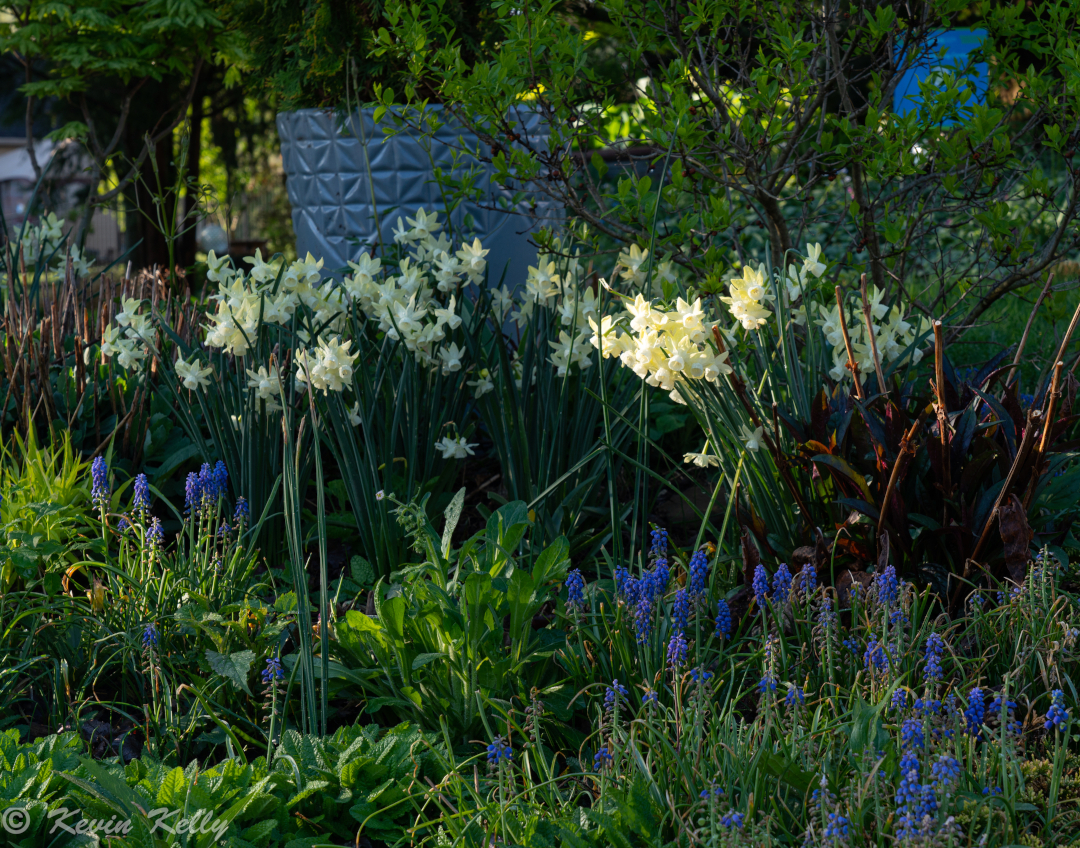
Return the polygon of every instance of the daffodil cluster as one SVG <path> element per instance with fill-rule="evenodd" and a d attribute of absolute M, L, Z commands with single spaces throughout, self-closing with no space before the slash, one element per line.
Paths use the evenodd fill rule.
<path fill-rule="evenodd" d="M 154 333 L 150 317 L 141 312 L 142 301 L 135 298 L 122 298 L 122 311 L 115 316 L 115 324 L 110 324 L 102 334 L 101 353 L 103 357 L 115 356 L 119 365 L 125 369 L 133 368 L 147 356 L 149 351 L 148 346 L 153 340 Z"/>
<path fill-rule="evenodd" d="M 576 253 L 568 256 L 561 241 L 557 239 L 552 244 L 553 252 L 538 255 L 536 265 L 528 267 L 528 274 L 519 304 L 505 288 L 494 293 L 494 315 L 500 322 L 507 316 L 521 329 L 532 320 L 538 308 L 547 309 L 558 318 L 558 340 L 547 342 L 552 349 L 550 360 L 560 377 L 568 375 L 575 366 L 581 371 L 592 366 L 591 327 L 601 319 L 597 294 L 588 281 L 588 271 Z M 637 291 L 648 281 L 649 251 L 634 245 L 627 251 L 619 254 L 616 272 L 628 288 Z M 673 283 L 676 279 L 672 263 L 665 260 L 653 269 L 653 279 Z"/>
<path fill-rule="evenodd" d="M 320 339 L 314 350 L 301 349 L 297 354 L 296 371 L 296 379 L 298 383 L 308 384 L 314 389 L 325 393 L 329 391 L 342 392 L 351 382 L 354 363 L 359 354 L 348 352 L 353 341 L 349 340 L 342 342 L 336 337 L 329 339 Z"/>
<path fill-rule="evenodd" d="M 420 363 L 449 374 L 464 368 L 464 350 L 453 344 L 444 344 L 449 333 L 461 325 L 459 293 L 463 287 L 483 282 L 488 252 L 477 238 L 470 244 L 464 241 L 455 252 L 435 213 L 428 214 L 421 208 L 414 218 L 398 219 L 395 240 L 408 254 L 399 264 L 396 274 L 381 276 L 382 261 L 365 253 L 349 265 L 353 272 L 342 280 L 341 289 L 379 329 L 392 339 L 401 341 Z"/>
<path fill-rule="evenodd" d="M 833 349 L 833 365 L 829 373 L 834 380 L 842 379 L 847 370 L 848 355 L 841 326 L 840 310 L 838 306 L 827 307 L 822 304 L 809 304 L 808 287 L 812 278 L 820 278 L 828 268 L 822 260 L 821 244 L 807 245 L 801 268 L 789 263 L 783 282 L 789 321 L 798 325 L 806 324 L 809 310 L 816 308 L 818 316 L 815 320 Z M 902 310 L 897 304 L 890 307 L 883 302 L 885 294 L 874 286 L 868 297 L 876 346 L 883 363 L 891 362 L 901 356 L 926 329 L 925 319 L 906 319 Z M 766 268 L 762 265 L 756 270 L 744 265 L 742 279 L 731 279 L 729 296 L 719 298 L 728 305 L 732 316 L 747 330 L 760 329 L 773 313 L 764 305 L 775 298 L 769 289 Z M 856 367 L 863 376 L 875 370 L 872 344 L 867 331 L 861 304 L 853 304 L 845 310 L 844 316 L 852 346 Z M 917 349 L 912 352 L 912 364 L 918 364 L 922 355 Z"/>
<path fill-rule="evenodd" d="M 550 361 L 556 368 L 559 376 L 567 376 L 575 365 L 582 370 L 591 367 L 588 321 L 598 317 L 596 293 L 586 283 L 587 272 L 577 255 L 562 257 L 546 253 L 538 255 L 536 265 L 529 267 L 521 303 L 516 305 L 504 290 L 496 299 L 496 314 L 510 310 L 510 317 L 519 328 L 525 327 L 533 317 L 537 308 L 550 310 L 558 319 L 558 341 L 547 342 L 552 349 Z M 561 251 L 562 244 L 557 240 L 552 244 L 555 251 Z"/>
<path fill-rule="evenodd" d="M 357 352 L 349 350 L 353 340 L 343 338 L 349 326 L 346 319 L 353 304 L 387 337 L 400 341 L 423 364 L 447 374 L 464 369 L 465 350 L 453 343 L 445 344 L 448 333 L 462 325 L 460 289 L 484 280 L 487 251 L 476 238 L 455 252 L 436 215 L 420 209 L 414 218 L 399 219 L 394 240 L 407 251 L 393 274 L 381 259 L 366 252 L 349 265 L 351 272 L 339 284 L 321 277 L 323 262 L 310 255 L 285 267 L 280 260 L 266 262 L 259 253 L 245 260 L 252 266 L 246 273 L 211 253 L 208 258 L 208 278 L 217 284 L 216 309 L 206 326 L 206 344 L 237 356 L 245 356 L 263 323 L 287 324 L 300 305 L 310 310 L 319 335 L 313 338 L 303 331 L 298 334 L 304 344 L 295 357 L 295 380 L 320 391 L 342 391 L 349 385 Z M 279 408 L 280 378 L 261 368 L 249 371 L 249 385 L 271 409 Z M 481 377 L 471 382 L 478 395 L 491 388 L 490 377 Z"/>
<path fill-rule="evenodd" d="M 678 386 L 688 381 L 701 380 L 713 382 L 732 371 L 726 363 L 727 351 L 717 352 L 710 339 L 711 324 L 705 323 L 700 297 L 689 303 L 680 297 L 671 312 L 657 308 L 638 293 L 632 302 L 626 297 L 626 313 L 621 316 L 604 316 L 598 325 L 594 319 L 588 320 L 592 332 L 590 342 L 605 358 L 616 357 L 648 384 L 664 389 L 675 402 L 685 403 Z"/>
<path fill-rule="evenodd" d="M 20 258 L 28 266 L 42 265 L 49 274 L 65 274 L 68 260 L 70 257 L 73 275 L 77 278 L 85 278 L 89 273 L 92 263 L 83 253 L 77 245 L 70 245 L 64 248 L 65 235 L 62 221 L 53 211 L 40 218 L 37 224 L 25 224 L 18 247 Z"/>
<path fill-rule="evenodd" d="M 331 281 L 320 285 L 323 260 L 316 260 L 310 255 L 283 268 L 283 260 L 266 262 L 258 249 L 255 256 L 244 259 L 252 266 L 247 273 L 233 266 L 226 257 L 217 257 L 212 250 L 208 256 L 208 280 L 217 284 L 216 307 L 205 326 L 207 345 L 236 356 L 244 356 L 257 336 L 260 324 L 288 324 L 300 303 L 308 306 L 315 314 L 315 324 L 320 325 L 329 322 L 329 332 L 340 332 L 344 325 L 344 317 L 347 307 L 342 293 Z"/>
<path fill-rule="evenodd" d="M 889 306 L 884 303 L 884 293 L 874 286 L 868 294 L 874 338 L 879 356 L 883 364 L 896 360 L 929 328 L 925 317 L 906 317 L 898 305 Z M 833 305 L 831 309 L 818 303 L 816 323 L 822 329 L 827 341 L 833 348 L 833 366 L 829 373 L 834 380 L 841 380 L 847 371 L 848 354 L 844 340 L 839 306 Z M 846 307 L 844 317 L 852 347 L 855 365 L 862 376 L 875 371 L 873 352 L 862 307 L 860 303 Z M 916 348 L 912 352 L 911 364 L 917 364 L 922 358 L 922 352 Z"/>

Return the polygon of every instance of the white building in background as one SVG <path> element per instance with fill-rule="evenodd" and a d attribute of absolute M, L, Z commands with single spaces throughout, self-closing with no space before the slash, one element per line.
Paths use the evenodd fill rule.
<path fill-rule="evenodd" d="M 0 142 L 0 207 L 9 233 L 22 226 L 33 199 L 38 180 L 23 137 L 16 145 L 12 145 L 13 138 L 3 137 Z M 34 141 L 35 158 L 43 171 L 55 156 L 61 157 L 47 170 L 54 187 L 53 208 L 49 209 L 65 220 L 65 230 L 72 225 L 80 188 L 84 188 L 90 183 L 85 168 L 85 160 L 69 142 L 57 145 L 48 140 Z M 117 259 L 123 251 L 123 232 L 116 212 L 100 209 L 95 210 L 86 240 L 86 251 L 98 262 L 108 263 Z"/>

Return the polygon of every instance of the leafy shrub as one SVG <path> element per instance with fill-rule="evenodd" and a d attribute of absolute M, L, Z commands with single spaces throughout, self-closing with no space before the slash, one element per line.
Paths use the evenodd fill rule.
<path fill-rule="evenodd" d="M 402 506 L 414 532 L 414 543 L 427 560 L 396 573 L 392 583 L 379 582 L 374 591 L 375 617 L 351 609 L 336 625 L 338 663 L 330 672 L 360 687 L 367 697 L 366 713 L 407 719 L 426 729 L 445 732 L 453 745 L 462 745 L 484 733 L 490 711 L 542 696 L 564 722 L 570 718 L 571 688 L 565 684 L 552 656 L 565 644 L 562 630 L 540 626 L 534 621 L 549 604 L 552 587 L 563 580 L 569 565 L 567 541 L 563 537 L 526 559 L 515 554 L 530 523 L 524 503 L 511 502 L 492 513 L 485 528 L 463 543 L 452 560 L 451 540 L 465 495 L 463 489 L 450 507 L 443 536 L 438 536 L 420 507 Z"/>

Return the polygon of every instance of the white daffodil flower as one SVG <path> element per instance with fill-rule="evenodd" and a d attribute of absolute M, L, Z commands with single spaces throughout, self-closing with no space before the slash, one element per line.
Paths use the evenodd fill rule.
<path fill-rule="evenodd" d="M 720 463 L 719 457 L 708 453 L 706 444 L 703 448 L 701 453 L 697 453 L 689 452 L 684 454 L 684 464 L 692 464 L 700 468 L 719 467 Z"/>
<path fill-rule="evenodd" d="M 488 369 L 482 368 L 479 372 L 476 380 L 467 381 L 467 385 L 474 388 L 474 398 L 479 398 L 488 393 L 494 390 L 495 386 L 491 375 Z"/>
<path fill-rule="evenodd" d="M 763 445 L 763 428 L 761 425 L 752 431 L 744 424 L 741 429 L 741 437 L 748 451 L 756 451 Z"/>
<path fill-rule="evenodd" d="M 456 439 L 446 436 L 435 443 L 435 447 L 441 452 L 443 459 L 463 459 L 474 454 L 473 448 L 477 446 L 475 443 L 469 444 L 464 436 Z"/>
<path fill-rule="evenodd" d="M 820 278 L 827 269 L 827 265 L 821 261 L 822 247 L 819 243 L 812 245 L 806 244 L 806 256 L 803 269 L 806 272 L 813 274 L 816 278 Z"/>
<path fill-rule="evenodd" d="M 209 377 L 212 372 L 212 367 L 200 368 L 198 360 L 187 363 L 182 356 L 178 356 L 175 365 L 175 369 L 177 376 L 182 382 L 186 389 L 195 390 L 206 387 L 209 383 Z"/>

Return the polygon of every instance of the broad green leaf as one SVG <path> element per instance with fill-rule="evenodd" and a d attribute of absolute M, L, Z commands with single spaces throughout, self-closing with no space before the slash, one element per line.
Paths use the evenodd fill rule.
<path fill-rule="evenodd" d="M 444 559 L 449 557 L 451 547 L 452 535 L 460 519 L 464 503 L 466 490 L 464 486 L 458 491 L 445 511 L 445 525 L 441 542 L 441 552 Z"/>
<path fill-rule="evenodd" d="M 176 767 L 167 774 L 160 787 L 156 799 L 158 805 L 172 809 L 183 808 L 187 785 L 187 780 L 182 768 Z"/>
<path fill-rule="evenodd" d="M 803 794 L 809 791 L 814 780 L 814 773 L 805 771 L 776 752 L 768 752 L 761 758 L 761 764 L 766 772 L 791 786 Z"/>
<path fill-rule="evenodd" d="M 437 652 L 435 653 L 423 653 L 418 655 L 412 662 L 411 667 L 414 671 L 428 664 L 447 656 L 444 652 Z"/>
<path fill-rule="evenodd" d="M 875 505 L 874 499 L 864 477 L 857 472 L 850 464 L 840 457 L 827 454 L 819 454 L 812 457 L 812 462 L 825 465 L 837 476 L 854 484 L 862 494 L 864 499 L 871 505 Z"/>
<path fill-rule="evenodd" d="M 531 620 L 536 606 L 536 594 L 531 576 L 523 570 L 516 570 L 510 578 L 507 594 L 511 618 L 510 627 L 512 656 L 517 660 L 526 646 L 531 629 Z"/>
<path fill-rule="evenodd" d="M 246 650 L 226 655 L 220 654 L 212 650 L 206 650 L 206 657 L 213 671 L 228 679 L 234 686 L 248 694 L 252 694 L 248 685 L 247 679 L 256 654 L 250 650 Z"/>
<path fill-rule="evenodd" d="M 561 536 L 545 548 L 537 558 L 532 569 L 532 577 L 534 586 L 538 588 L 542 587 L 550 580 L 562 580 L 569 565 L 569 543 L 565 536 Z"/>
<path fill-rule="evenodd" d="M 405 643 L 404 634 L 404 623 L 406 611 L 406 601 L 400 596 L 383 600 L 380 611 L 380 622 L 396 646 L 403 647 Z"/>

